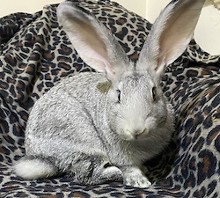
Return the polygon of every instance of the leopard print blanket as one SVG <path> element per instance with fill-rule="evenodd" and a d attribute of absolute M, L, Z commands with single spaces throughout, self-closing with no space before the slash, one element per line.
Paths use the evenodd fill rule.
<path fill-rule="evenodd" d="M 101 185 L 87 186 L 74 183 L 69 176 L 63 175 L 55 178 L 32 181 L 27 181 L 17 177 L 12 170 L 13 163 L 25 154 L 24 143 L 25 128 L 29 113 L 36 100 L 64 77 L 78 74 L 76 73 L 93 70 L 83 62 L 71 44 L 62 28 L 58 25 L 56 13 L 56 5 L 50 5 L 43 8 L 43 10 L 34 14 L 16 13 L 0 19 L 0 197 L 14 198 L 19 197 L 80 197 L 147 197 L 151 198 L 172 197 L 210 197 L 214 198 L 220 197 L 220 77 L 220 56 L 212 56 L 202 50 L 193 40 L 183 55 L 168 68 L 162 82 L 164 92 L 174 107 L 176 118 L 176 129 L 170 144 L 159 156 L 146 163 L 149 177 L 153 184 L 149 189 L 132 188 L 116 182 Z M 101 23 L 111 30 L 131 60 L 137 60 L 139 53 L 151 27 L 150 23 L 136 14 L 127 10 L 117 3 L 106 0 L 93 1 L 89 0 L 73 0 L 87 11 L 94 14 Z"/>

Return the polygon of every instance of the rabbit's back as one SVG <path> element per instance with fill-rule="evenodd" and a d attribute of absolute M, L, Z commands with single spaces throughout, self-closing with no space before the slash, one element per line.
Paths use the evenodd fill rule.
<path fill-rule="evenodd" d="M 99 139 L 99 135 L 95 133 L 90 134 L 90 130 L 88 126 L 92 128 L 94 133 L 95 129 L 94 122 L 95 111 L 97 100 L 101 100 L 102 94 L 97 92 L 96 87 L 97 82 L 102 82 L 106 79 L 99 74 L 95 73 L 84 73 L 76 76 L 67 78 L 52 88 L 39 99 L 35 104 L 30 114 L 26 129 L 26 154 L 31 155 L 56 156 L 60 154 L 60 158 L 64 158 L 66 151 L 73 150 L 88 150 L 88 152 L 102 152 L 102 145 Z M 97 149 L 93 147 L 96 142 Z M 95 94 L 96 101 L 93 100 Z M 94 150 L 87 149 L 92 147 Z M 71 156 L 71 153 L 66 154 Z M 76 144 L 78 148 L 75 148 Z"/>

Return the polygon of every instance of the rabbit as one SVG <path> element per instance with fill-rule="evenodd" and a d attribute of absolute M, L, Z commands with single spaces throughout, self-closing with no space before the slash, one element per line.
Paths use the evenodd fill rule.
<path fill-rule="evenodd" d="M 137 63 L 130 61 L 120 45 L 106 27 L 98 22 L 92 14 L 85 13 L 82 9 L 72 2 L 67 1 L 60 4 L 57 9 L 58 21 L 63 28 L 77 52 L 84 62 L 93 68 L 98 72 L 84 72 L 64 79 L 43 95 L 35 104 L 32 109 L 27 123 L 25 137 L 25 156 L 13 164 L 16 175 L 28 180 L 52 177 L 64 173 L 70 174 L 75 182 L 90 185 L 102 184 L 111 181 L 121 181 L 125 185 L 144 188 L 148 187 L 152 184 L 143 172 L 143 163 L 160 153 L 169 144 L 174 128 L 174 110 L 164 95 L 160 84 L 166 68 L 170 64 L 182 54 L 192 38 L 203 4 L 205 0 L 180 0 L 171 2 L 161 13 L 153 25 L 140 53 Z"/>

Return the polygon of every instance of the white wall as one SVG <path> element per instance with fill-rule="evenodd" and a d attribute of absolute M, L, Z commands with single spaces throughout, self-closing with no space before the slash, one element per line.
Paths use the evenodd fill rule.
<path fill-rule="evenodd" d="M 202 48 L 212 54 L 220 54 L 220 12 L 211 5 L 211 0 L 207 0 L 207 6 L 205 6 L 202 12 L 197 28 L 195 32 L 195 38 Z M 170 0 L 114 0 L 121 4 L 129 10 L 133 11 L 146 18 L 151 22 L 153 22 L 160 12 Z M 44 5 L 63 2 L 65 0 L 0 0 L 0 17 L 4 16 L 10 13 L 18 12 L 24 12 L 33 13 L 42 9 Z"/>
<path fill-rule="evenodd" d="M 7 15 L 11 13 L 18 12 L 24 12 L 33 13 L 37 11 L 42 10 L 43 6 L 48 4 L 59 3 L 63 1 L 61 0 L 0 0 L 0 17 Z"/>
<path fill-rule="evenodd" d="M 209 6 L 204 7 L 201 14 L 200 19 L 197 26 L 194 37 L 195 37 L 195 39 L 203 49 L 211 54 L 216 55 L 220 55 L 220 11 L 215 8 L 214 7 L 209 5 Z"/>

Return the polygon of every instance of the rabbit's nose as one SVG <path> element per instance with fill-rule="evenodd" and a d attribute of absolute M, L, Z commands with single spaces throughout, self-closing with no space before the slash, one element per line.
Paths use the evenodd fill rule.
<path fill-rule="evenodd" d="M 141 136 L 143 134 L 147 133 L 147 129 L 146 128 L 143 130 L 134 130 L 133 134 L 134 134 L 135 139 L 138 139 L 140 135 Z"/>

